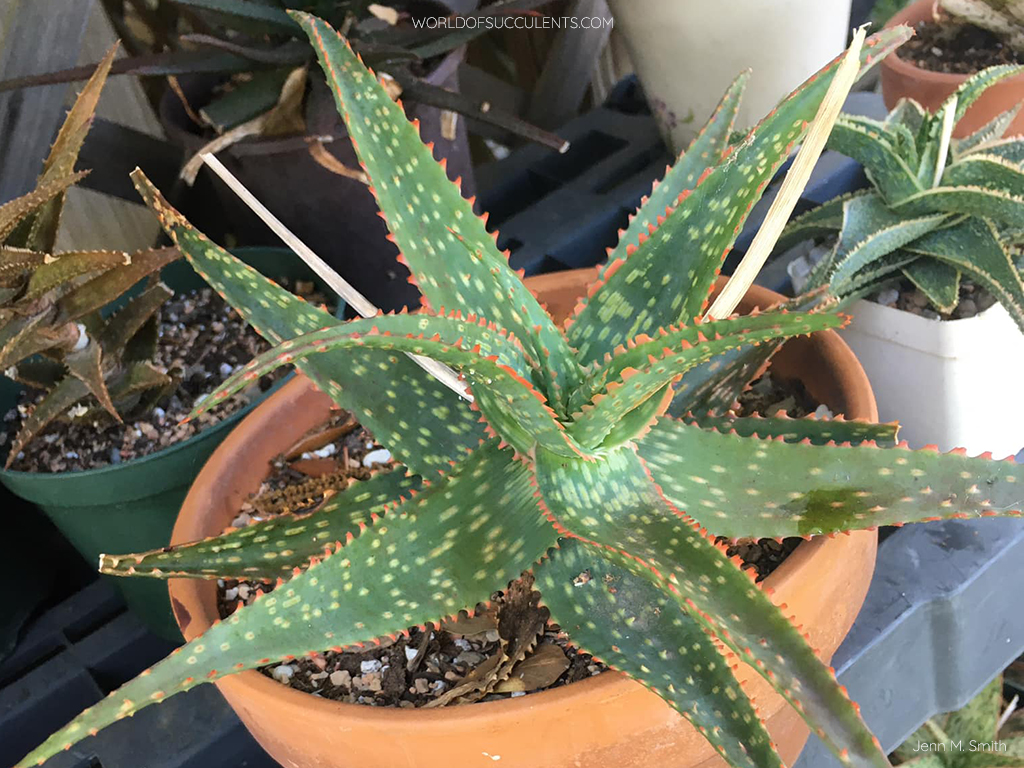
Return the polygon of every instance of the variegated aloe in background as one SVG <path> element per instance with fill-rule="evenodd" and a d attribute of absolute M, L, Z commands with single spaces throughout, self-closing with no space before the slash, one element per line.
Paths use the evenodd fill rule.
<path fill-rule="evenodd" d="M 837 314 L 772 311 L 711 322 L 700 321 L 718 270 L 752 204 L 815 115 L 838 65 L 832 63 L 785 101 L 741 142 L 729 148 L 726 140 L 743 80 L 726 95 L 722 108 L 637 214 L 570 322 L 557 327 L 514 272 L 486 229 L 419 140 L 416 129 L 330 26 L 308 15 L 295 14 L 315 46 L 395 239 L 429 303 L 422 312 L 341 323 L 260 277 L 190 227 L 139 173 L 137 185 L 188 259 L 279 348 L 249 364 L 211 403 L 262 371 L 291 361 L 367 426 L 405 465 L 334 495 L 323 509 L 280 530 L 273 521 L 170 550 L 104 558 L 106 572 L 144 576 L 283 578 L 276 591 L 245 607 L 74 720 L 19 763 L 30 766 L 119 719 L 196 685 L 293 656 L 350 646 L 472 608 L 530 568 L 555 621 L 570 628 L 578 645 L 650 687 L 697 727 L 733 766 L 780 766 L 769 735 L 729 669 L 736 660 L 751 664 L 797 709 L 848 766 L 888 766 L 886 757 L 831 672 L 765 592 L 728 558 L 713 537 L 773 537 L 820 534 L 937 517 L 1009 514 L 1018 502 L 1024 471 L 1012 464 L 896 447 L 893 426 L 721 416 L 686 422 L 664 415 L 670 398 L 685 403 L 694 374 L 738 394 L 747 381 L 716 372 L 733 367 L 722 355 L 753 344 L 839 326 Z M 460 370 L 475 400 L 473 409 L 401 354 L 426 355 Z M 867 41 L 863 61 L 874 62 L 906 36 L 897 29 Z M 573 579 L 586 570 L 616 579 L 613 593 L 599 577 L 576 589 Z M 626 628 L 641 613 L 655 617 L 640 636 Z"/>
<path fill-rule="evenodd" d="M 73 407 L 84 411 L 98 403 L 115 419 L 149 395 L 162 391 L 172 380 L 148 364 L 156 343 L 155 334 L 144 332 L 171 291 L 156 279 L 115 314 L 105 318 L 100 311 L 140 281 L 179 257 L 176 248 L 159 248 L 131 254 L 117 251 L 90 251 L 54 252 L 66 190 L 87 174 L 73 170 L 115 53 L 112 48 L 88 82 L 62 126 L 34 190 L 0 207 L 0 368 L 8 378 L 47 393 L 24 420 L 7 456 L 7 465 L 14 461 L 23 447 L 54 420 L 65 416 Z"/>
<path fill-rule="evenodd" d="M 993 84 L 1024 71 L 1022 67 L 998 66 L 973 75 L 932 115 L 911 99 L 903 99 L 883 122 L 850 115 L 840 116 L 830 139 L 831 147 L 863 163 L 872 185 L 867 189 L 838 197 L 792 221 L 780 240 L 779 248 L 810 238 L 835 237 L 835 246 L 812 269 L 805 290 L 811 290 L 827 284 L 830 292 L 844 300 L 875 294 L 882 286 L 905 277 L 925 295 L 936 311 L 947 316 L 958 306 L 962 274 L 991 292 L 1024 331 L 1024 283 L 1014 260 L 1024 236 L 1024 137 L 1002 137 L 1021 107 L 1011 109 L 971 135 L 961 139 L 951 139 L 952 130 L 971 105 Z"/>

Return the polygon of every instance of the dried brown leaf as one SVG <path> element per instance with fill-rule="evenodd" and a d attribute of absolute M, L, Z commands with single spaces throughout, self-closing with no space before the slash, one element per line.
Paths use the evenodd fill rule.
<path fill-rule="evenodd" d="M 507 679 L 500 682 L 495 686 L 494 691 L 503 693 L 512 692 L 529 692 L 553 685 L 570 665 L 561 647 L 552 643 L 545 643 L 536 647 L 533 652 L 515 666 Z"/>

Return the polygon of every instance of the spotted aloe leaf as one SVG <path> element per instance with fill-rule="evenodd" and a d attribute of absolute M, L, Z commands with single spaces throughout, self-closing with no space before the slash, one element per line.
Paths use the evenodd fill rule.
<path fill-rule="evenodd" d="M 763 722 L 748 698 L 743 693 L 730 668 L 732 663 L 721 654 L 702 627 L 681 609 L 664 588 L 636 575 L 599 555 L 579 542 L 568 538 L 536 570 L 536 583 L 553 620 L 573 638 L 574 645 L 634 678 L 661 696 L 698 730 L 736 768 L 781 768 L 782 764 Z"/>
<path fill-rule="evenodd" d="M 1004 247 L 991 222 L 976 217 L 972 217 L 960 223 L 920 238 L 907 246 L 907 250 L 917 255 L 930 257 L 970 275 L 973 279 L 986 287 L 1000 302 L 1024 332 L 1024 282 L 1010 255 Z"/>
<path fill-rule="evenodd" d="M 889 766 L 884 754 L 830 670 L 819 660 L 804 638 L 753 582 L 697 524 L 668 504 L 646 472 L 638 455 L 629 446 L 608 453 L 600 462 L 585 462 L 538 451 L 536 472 L 538 485 L 548 514 L 563 534 L 579 539 L 592 558 L 601 556 L 657 588 L 665 597 L 766 678 L 785 699 L 790 702 L 847 766 L 881 768 Z M 688 468 L 693 455 L 686 453 L 684 462 Z M 688 426 L 699 435 L 712 434 Z"/>
<path fill-rule="evenodd" d="M 978 148 L 977 151 L 988 156 L 998 157 L 1007 161 L 1019 167 L 1024 161 L 1024 143 L 1017 136 L 986 143 Z"/>
<path fill-rule="evenodd" d="M 844 221 L 835 256 L 837 265 L 830 277 L 833 290 L 842 293 L 842 284 L 877 259 L 887 255 L 937 228 L 946 220 L 945 214 L 932 212 L 917 217 L 905 216 L 895 212 L 887 205 L 880 195 L 872 194 L 848 200 L 844 205 Z"/>
<path fill-rule="evenodd" d="M 461 463 L 455 474 L 368 524 L 352 541 L 338 543 L 333 553 L 249 606 L 240 609 L 73 720 L 18 763 L 18 768 L 37 764 L 109 724 L 173 695 L 233 673 L 315 652 L 358 645 L 489 601 L 495 585 L 502 585 L 532 565 L 555 542 L 554 532 L 537 509 L 528 469 L 492 441 Z"/>
<path fill-rule="evenodd" d="M 749 384 L 767 369 L 770 359 L 782 346 L 784 339 L 775 339 L 755 345 L 745 345 L 719 353 L 708 360 L 687 371 L 673 387 L 674 395 L 667 412 L 677 417 L 692 413 L 725 412 L 732 409 L 739 396 L 746 390 Z M 783 302 L 771 308 L 774 312 L 799 312 L 814 308 L 824 309 L 831 304 L 824 295 L 810 294 Z"/>
<path fill-rule="evenodd" d="M 743 72 L 735 79 L 726 92 L 711 117 L 687 149 L 666 172 L 665 176 L 654 184 L 651 194 L 643 200 L 639 209 L 631 218 L 627 228 L 620 234 L 618 245 L 608 254 L 610 262 L 624 257 L 656 228 L 685 191 L 693 189 L 704 170 L 718 164 L 728 149 L 728 142 L 743 93 L 749 79 L 749 72 Z"/>
<path fill-rule="evenodd" d="M 512 445 L 521 453 L 529 453 L 536 444 L 567 455 L 584 455 L 584 450 L 565 429 L 543 395 L 523 376 L 530 368 L 516 339 L 491 325 L 463 320 L 458 313 L 449 317 L 432 316 L 425 313 L 392 315 L 352 321 L 286 341 L 257 357 L 238 371 L 196 409 L 197 413 L 207 410 L 277 368 L 299 359 L 329 351 L 365 348 L 425 356 L 454 367 L 465 376 L 488 423 L 504 441 Z M 391 383 L 390 396 L 399 397 Z"/>
<path fill-rule="evenodd" d="M 753 437 L 765 439 L 781 439 L 789 444 L 808 441 L 813 445 L 822 446 L 847 443 L 854 445 L 871 442 L 880 447 L 895 447 L 898 423 L 878 424 L 861 420 L 846 420 L 841 417 L 829 419 L 810 418 L 791 418 L 785 415 L 765 416 L 745 416 L 708 414 L 700 416 L 689 415 L 684 419 L 684 423 L 695 425 L 702 429 L 715 431 L 724 434 L 734 433 L 741 437 Z"/>
<path fill-rule="evenodd" d="M 652 333 L 660 327 L 690 322 L 702 312 L 715 278 L 754 203 L 814 117 L 840 62 L 838 58 L 800 87 L 756 127 L 717 167 L 710 169 L 693 190 L 684 193 L 659 227 L 639 245 L 628 259 L 618 258 L 607 263 L 588 292 L 589 298 L 578 306 L 566 332 L 583 365 L 602 360 L 605 354 L 642 333 Z M 909 36 L 906 27 L 883 31 L 866 41 L 861 55 L 865 68 Z"/>
<path fill-rule="evenodd" d="M 362 481 L 356 481 L 327 500 L 319 510 L 305 515 L 284 515 L 199 541 L 132 554 L 100 556 L 100 571 L 108 575 L 141 576 L 164 579 L 173 577 L 273 579 L 291 577 L 295 568 L 303 567 L 339 542 L 359 533 L 361 526 L 371 523 L 371 515 L 383 513 L 387 505 L 394 505 L 422 486 L 418 476 L 408 476 L 400 467 Z"/>
<path fill-rule="evenodd" d="M 953 159 L 959 159 L 974 151 L 985 152 L 986 145 L 992 142 L 999 142 L 1020 111 L 1023 105 L 1018 104 L 996 116 L 981 128 L 968 136 L 961 139 L 952 139 L 950 145 L 950 151 Z"/>
<path fill-rule="evenodd" d="M 78 96 L 55 139 L 39 180 L 39 185 L 45 185 L 65 179 L 73 174 L 79 152 L 91 125 L 103 86 L 112 64 L 117 49 L 116 45 L 108 51 Z M 44 204 L 34 214 L 25 241 L 13 243 L 46 252 L 53 252 L 65 195 L 62 190 Z"/>
<path fill-rule="evenodd" d="M 688 328 L 667 330 L 664 335 L 650 341 L 642 341 L 628 349 L 622 348 L 595 375 L 596 392 L 568 430 L 583 446 L 599 445 L 623 416 L 639 406 L 695 365 L 723 352 L 740 346 L 773 341 L 842 325 L 846 318 L 833 314 L 786 314 L 769 312 L 763 314 L 699 324 Z M 669 404 L 667 398 L 652 416 L 662 414 Z"/>
<path fill-rule="evenodd" d="M 891 450 L 874 449 L 869 441 L 858 448 L 836 446 L 826 447 L 756 439 L 698 429 L 675 420 L 661 420 L 638 448 L 670 502 L 701 522 L 714 534 L 732 537 L 776 537 L 812 535 L 945 518 L 1020 514 L 1024 469 L 1010 462 L 993 462 L 984 458 L 969 458 L 961 452 L 939 454 L 930 450 L 912 451 L 902 447 Z M 784 475 L 786 467 L 800 467 L 806 482 L 797 489 Z"/>
<path fill-rule="evenodd" d="M 434 309 L 457 307 L 467 312 L 490 319 L 515 334 L 537 359 L 546 358 L 544 389 L 557 411 L 562 409 L 562 398 L 579 381 L 579 369 L 564 336 L 512 269 L 482 220 L 474 214 L 471 202 L 464 199 L 457 184 L 449 182 L 442 164 L 435 162 L 430 148 L 423 145 L 416 126 L 408 121 L 400 103 L 395 103 L 373 74 L 360 61 L 345 39 L 325 22 L 308 14 L 293 11 L 291 15 L 309 36 L 363 166 L 373 183 L 372 189 L 395 242 L 424 295 Z"/>
<path fill-rule="evenodd" d="M 871 194 L 869 190 L 858 190 L 853 192 L 838 196 L 792 219 L 787 225 L 777 243 L 776 250 L 783 251 L 805 240 L 822 238 L 835 234 L 842 228 L 845 202 L 849 200 Z"/>
<path fill-rule="evenodd" d="M 893 207 L 894 211 L 907 217 L 928 215 L 937 212 L 953 214 L 966 214 L 979 217 L 990 217 L 1018 227 L 1024 226 L 1024 197 L 1017 196 L 1005 191 L 977 186 L 973 187 L 961 186 L 940 186 L 923 191 L 905 199 Z"/>
<path fill-rule="evenodd" d="M 451 461 L 476 447 L 485 434 L 474 413 L 452 392 L 403 355 L 368 349 L 351 349 L 318 355 L 298 362 L 298 367 L 323 390 L 357 414 L 359 420 L 413 472 L 429 477 L 448 470 Z M 207 239 L 172 208 L 139 170 L 132 176 L 142 196 L 195 269 L 263 336 L 275 345 L 305 332 L 339 324 L 330 314 L 299 299 Z M 402 382 L 401 393 L 396 392 L 396 382 Z"/>
<path fill-rule="evenodd" d="M 982 152 L 975 152 L 947 166 L 941 182 L 949 187 L 974 186 L 1000 191 L 1020 199 L 1024 197 L 1024 170 L 1017 164 L 1008 159 Z"/>
<path fill-rule="evenodd" d="M 969 107 L 992 85 L 1021 71 L 1020 67 L 1009 65 L 1000 65 L 985 69 L 970 77 L 945 99 L 935 111 L 926 115 L 919 134 L 920 157 L 918 175 L 923 184 L 930 185 L 939 159 L 944 119 L 949 108 L 953 107 L 952 119 L 954 124 L 958 123 L 966 113 Z"/>
<path fill-rule="evenodd" d="M 951 313 L 959 303 L 960 271 L 954 266 L 934 259 L 920 258 L 903 267 L 901 271 L 929 300 L 932 306 L 941 313 Z"/>
<path fill-rule="evenodd" d="M 911 167 L 893 144 L 889 136 L 898 135 L 891 126 L 887 135 L 884 124 L 874 124 L 865 118 L 843 115 L 837 121 L 829 138 L 828 146 L 860 162 L 873 183 L 890 203 L 895 203 L 922 191 L 922 185 Z"/>

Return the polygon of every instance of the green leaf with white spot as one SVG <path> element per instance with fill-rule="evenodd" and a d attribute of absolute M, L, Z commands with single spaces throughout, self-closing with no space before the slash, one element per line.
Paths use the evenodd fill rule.
<path fill-rule="evenodd" d="M 769 342 L 839 326 L 846 322 L 842 316 L 826 313 L 793 313 L 768 312 L 759 314 L 697 324 L 688 328 L 672 329 L 650 341 L 641 340 L 629 349 L 623 348 L 595 373 L 593 384 L 595 392 L 568 429 L 583 446 L 595 446 L 601 443 L 623 416 L 639 406 L 695 365 L 727 350 L 746 345 Z M 660 415 L 668 405 L 668 399 L 654 415 Z"/>
<path fill-rule="evenodd" d="M 264 579 L 289 578 L 295 568 L 306 566 L 312 558 L 321 557 L 326 549 L 359 532 L 360 524 L 370 524 L 372 514 L 382 514 L 386 505 L 395 504 L 422 486 L 418 476 L 407 476 L 403 469 L 399 467 L 363 481 L 356 481 L 327 500 L 319 510 L 305 515 L 283 515 L 203 540 L 139 553 L 115 555 L 101 554 L 99 572 L 110 575 L 149 577 L 162 579 L 183 577 L 207 579 L 218 578 Z"/>
<path fill-rule="evenodd" d="M 239 610 L 84 712 L 18 763 L 18 768 L 27 768 L 47 759 L 99 729 L 173 695 L 233 673 L 314 652 L 347 647 L 449 615 L 489 600 L 495 588 L 518 576 L 555 544 L 555 534 L 538 510 L 527 468 L 512 459 L 510 450 L 498 450 L 492 441 L 465 460 L 448 480 L 431 486 L 423 494 L 387 513 L 341 549 L 252 604 Z"/>
<path fill-rule="evenodd" d="M 475 416 L 458 396 L 403 355 L 367 349 L 353 349 L 318 355 L 299 362 L 297 367 L 342 406 L 356 414 L 361 422 L 414 473 L 429 477 L 448 470 L 450 462 L 474 449 L 485 435 Z M 341 324 L 336 318 L 285 290 L 200 234 L 167 202 L 140 170 L 131 175 L 140 193 L 197 272 L 237 310 L 255 330 L 274 345 L 303 333 Z"/>
<path fill-rule="evenodd" d="M 716 536 L 763 538 L 814 535 L 936 519 L 1017 516 L 1023 495 L 1024 469 L 1010 461 L 994 462 L 984 458 L 970 458 L 958 452 L 943 454 L 899 448 L 889 450 L 870 447 L 815 446 L 749 438 L 699 429 L 674 420 L 662 419 L 638 448 L 669 502 L 701 522 Z M 791 475 L 794 467 L 800 467 L 801 483 L 794 486 Z"/>
<path fill-rule="evenodd" d="M 610 261 L 629 256 L 627 249 L 637 246 L 642 239 L 648 237 L 652 228 L 657 228 L 670 209 L 675 206 L 681 194 L 695 187 L 701 175 L 706 169 L 718 164 L 728 149 L 728 142 L 745 88 L 750 76 L 749 71 L 740 74 L 726 91 L 713 114 L 686 150 L 667 171 L 664 177 L 654 185 L 650 195 L 643 202 L 620 237 L 617 245 L 609 254 Z"/>
<path fill-rule="evenodd" d="M 932 233 L 916 240 L 907 246 L 907 250 L 918 256 L 925 256 L 966 273 L 975 281 L 987 288 L 999 301 L 1024 333 L 1024 282 L 1009 253 L 1002 243 L 992 223 L 972 216 L 961 223 Z"/>
<path fill-rule="evenodd" d="M 483 220 L 476 216 L 457 185 L 452 184 L 400 107 L 352 51 L 347 41 L 325 22 L 311 15 L 294 11 L 290 14 L 309 36 L 364 169 L 372 180 L 374 194 L 402 257 L 434 311 L 457 308 L 467 314 L 484 317 L 515 334 L 536 360 L 546 356 L 547 364 L 541 371 L 543 391 L 558 412 L 562 409 L 563 398 L 579 381 L 580 371 L 562 333 L 507 263 L 507 255 L 499 251 Z"/>
<path fill-rule="evenodd" d="M 885 125 L 864 118 L 842 115 L 836 122 L 828 141 L 828 147 L 850 157 L 863 165 L 869 178 L 890 203 L 900 201 L 922 190 L 922 186 L 910 166 L 892 142 L 899 135 L 893 127 L 887 134 Z"/>
<path fill-rule="evenodd" d="M 822 446 L 847 443 L 857 445 L 871 441 L 880 447 L 895 447 L 898 423 L 879 424 L 861 420 L 846 420 L 842 418 L 822 419 L 813 417 L 793 418 L 785 415 L 771 416 L 746 416 L 705 414 L 701 416 L 692 415 L 683 419 L 684 423 L 724 434 L 734 433 L 743 438 L 781 439 L 788 443 L 800 443 L 806 441 L 813 445 Z"/>
<path fill-rule="evenodd" d="M 942 179 L 942 184 L 949 187 L 966 186 L 973 186 L 991 189 L 1009 194 L 1019 199 L 1024 197 L 1024 170 L 1017 163 L 994 154 L 975 152 L 946 167 Z"/>
<path fill-rule="evenodd" d="M 960 139 L 952 138 L 950 144 L 950 155 L 955 159 L 961 158 L 973 151 L 985 151 L 984 145 L 1001 140 L 1006 131 L 1016 118 L 1022 108 L 1022 104 L 1017 104 L 995 117 L 975 132 L 966 137 Z"/>
<path fill-rule="evenodd" d="M 833 293 L 840 295 L 844 292 L 844 283 L 852 279 L 856 273 L 881 258 L 934 230 L 947 220 L 945 214 L 935 213 L 914 217 L 897 213 L 886 204 L 878 194 L 858 197 L 847 201 L 844 205 L 844 220 L 835 255 L 836 266 L 829 278 Z"/>
<path fill-rule="evenodd" d="M 492 429 L 521 453 L 529 453 L 536 444 L 567 455 L 582 455 L 586 452 L 568 433 L 542 394 L 523 376 L 530 368 L 516 339 L 493 327 L 457 317 L 435 317 L 424 312 L 414 315 L 390 315 L 352 321 L 291 339 L 258 356 L 234 374 L 196 408 L 194 415 L 209 409 L 277 368 L 302 359 L 316 360 L 318 356 L 331 351 L 364 348 L 424 356 L 454 367 L 462 373 L 476 397 L 475 405 L 482 411 Z"/>
<path fill-rule="evenodd" d="M 902 273 L 920 290 L 925 294 L 933 308 L 940 313 L 947 314 L 951 313 L 959 302 L 960 272 L 956 267 L 938 260 L 926 258 L 919 258 L 902 268 Z"/>
<path fill-rule="evenodd" d="M 583 365 L 602 360 L 605 354 L 642 333 L 652 333 L 660 327 L 689 322 L 702 313 L 717 274 L 752 207 L 795 143 L 800 141 L 818 109 L 839 64 L 839 58 L 808 80 L 758 125 L 743 142 L 735 146 L 726 159 L 711 170 L 693 190 L 683 196 L 662 224 L 626 259 L 612 260 L 604 267 L 587 300 L 567 324 L 568 338 Z M 865 67 L 907 38 L 909 30 L 904 27 L 881 32 L 866 41 L 860 57 Z"/>
<path fill-rule="evenodd" d="M 887 768 L 888 761 L 831 672 L 818 658 L 802 636 L 768 598 L 694 522 L 668 505 L 647 475 L 638 455 L 629 447 L 610 452 L 597 462 L 569 459 L 538 450 L 536 462 L 537 485 L 545 508 L 564 532 L 580 539 L 592 557 L 602 557 L 654 586 L 737 655 L 739 659 L 752 665 L 809 723 L 834 752 L 844 755 L 843 764 L 860 768 Z M 694 455 L 680 454 L 689 465 Z M 698 434 L 711 434 L 689 427 Z M 654 471 L 653 481 L 662 481 Z"/>
<path fill-rule="evenodd" d="M 650 688 L 688 720 L 730 764 L 739 768 L 782 768 L 782 763 L 761 720 L 731 672 L 729 663 L 719 652 L 702 627 L 690 617 L 660 588 L 646 579 L 639 578 L 579 542 L 567 538 L 535 569 L 536 583 L 553 620 L 568 633 L 574 645 Z"/>
<path fill-rule="evenodd" d="M 775 251 L 780 253 L 806 240 L 825 238 L 838 232 L 842 227 L 844 206 L 847 200 L 871 194 L 870 190 L 856 190 L 836 197 L 790 220 L 776 244 Z"/>

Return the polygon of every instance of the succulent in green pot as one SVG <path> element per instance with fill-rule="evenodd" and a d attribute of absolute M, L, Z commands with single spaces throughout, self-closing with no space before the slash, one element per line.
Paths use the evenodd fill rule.
<path fill-rule="evenodd" d="M 888 761 L 841 686 L 779 605 L 732 562 L 715 538 L 815 535 L 935 518 L 1015 514 L 1024 471 L 1011 463 L 897 447 L 893 427 L 859 422 L 695 416 L 686 421 L 665 415 L 670 400 L 686 396 L 696 373 L 738 393 L 747 381 L 723 375 L 733 350 L 841 325 L 844 318 L 826 309 L 807 313 L 785 308 L 711 321 L 702 319 L 713 282 L 748 210 L 816 114 L 839 64 L 829 64 L 734 147 L 726 144 L 736 92 L 640 210 L 569 324 L 557 326 L 533 297 L 393 100 L 338 33 L 318 18 L 295 14 L 314 44 L 397 244 L 427 298 L 423 311 L 342 323 L 277 289 L 192 228 L 139 173 L 135 183 L 194 266 L 277 347 L 249 364 L 203 405 L 212 404 L 267 370 L 292 362 L 387 445 L 402 465 L 331 496 L 323 508 L 277 534 L 274 520 L 181 547 L 103 558 L 103 571 L 133 576 L 212 578 L 223 575 L 281 579 L 276 590 L 236 612 L 78 717 L 18 763 L 31 766 L 122 718 L 192 687 L 279 660 L 366 643 L 475 606 L 528 570 L 554 620 L 571 629 L 574 642 L 652 689 L 692 722 L 732 766 L 781 766 L 771 738 L 730 671 L 737 661 L 749 664 L 804 717 L 847 766 L 888 766 Z M 472 409 L 405 355 L 422 355 L 458 369 L 473 399 Z M 861 61 L 871 64 L 906 37 L 902 28 L 867 40 Z M 642 633 L 631 627 L 638 615 L 654 607 Z"/>
<path fill-rule="evenodd" d="M 62 126 L 34 190 L 0 207 L 0 369 L 8 379 L 47 393 L 23 421 L 10 446 L 5 465 L 9 468 L 23 448 L 55 419 L 65 418 L 72 409 L 102 408 L 118 421 L 131 407 L 167 388 L 172 380 L 149 363 L 155 342 L 150 321 L 172 292 L 155 278 L 119 311 L 106 317 L 100 311 L 180 255 L 175 248 L 150 249 L 132 254 L 116 251 L 54 251 L 66 191 L 87 173 L 74 171 L 78 153 L 90 126 L 97 101 L 114 57 L 112 49 L 84 88 Z"/>
<path fill-rule="evenodd" d="M 75 168 L 115 56 L 112 49 L 85 85 L 59 131 L 34 190 L 0 207 L 0 438 L 0 482 L 17 495 L 41 508 L 90 564 L 115 540 L 124 548 L 147 548 L 168 543 L 175 515 L 199 467 L 241 414 L 271 383 L 264 380 L 203 421 L 181 427 L 175 423 L 191 409 L 194 400 L 267 345 L 194 273 L 175 247 L 148 248 L 133 253 L 97 250 L 55 251 L 66 193 L 85 174 Z M 117 580 L 131 607 L 160 632 L 180 640 L 164 590 Z M 310 279 L 309 269 L 281 268 L 280 252 L 245 256 L 275 276 Z"/>

